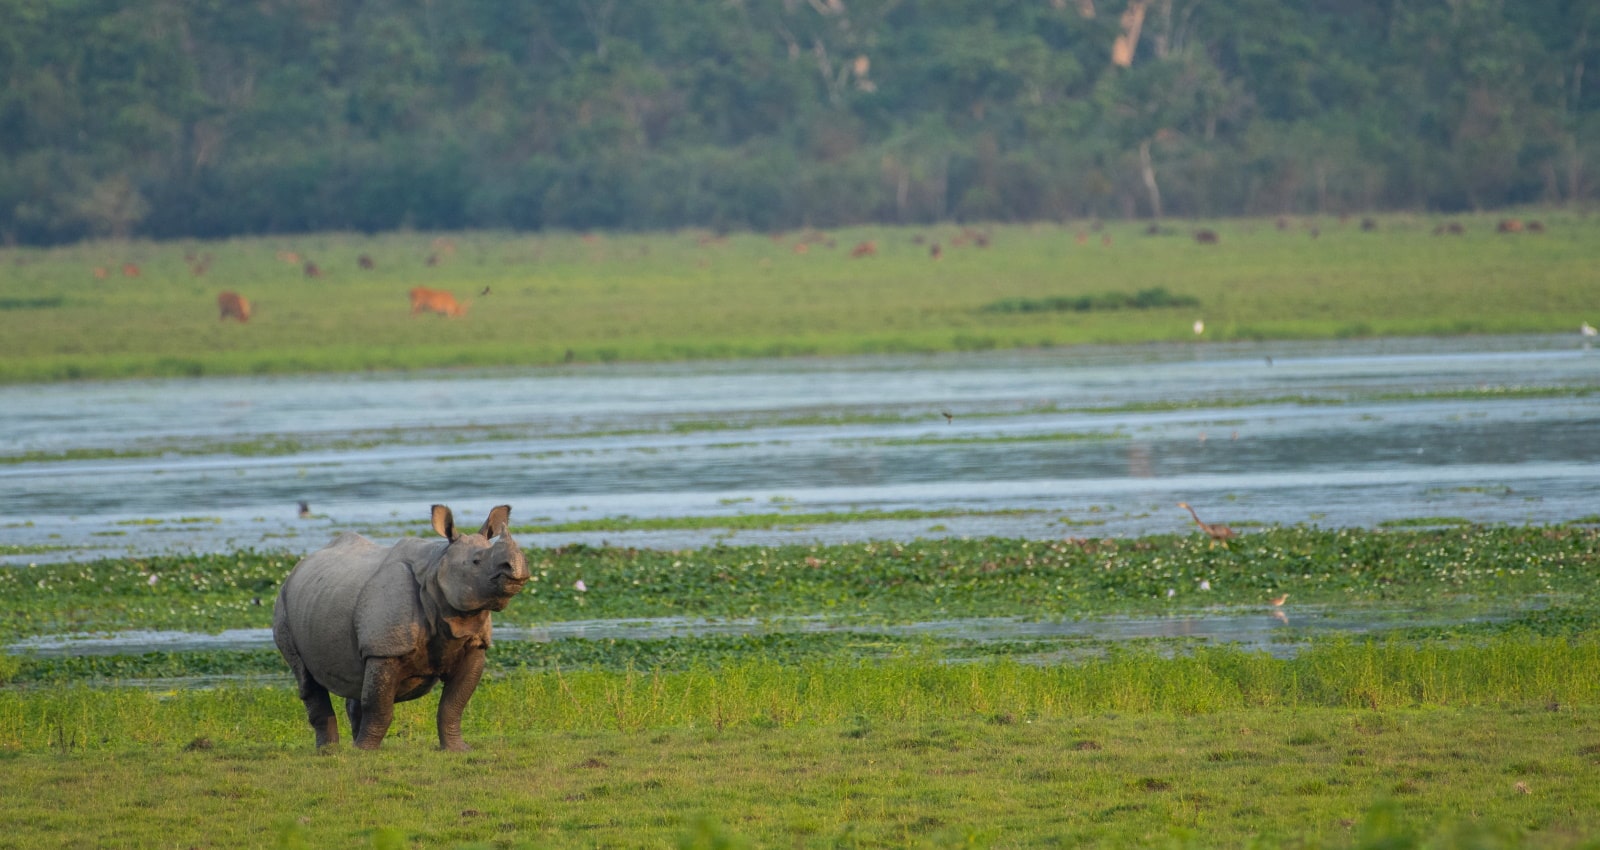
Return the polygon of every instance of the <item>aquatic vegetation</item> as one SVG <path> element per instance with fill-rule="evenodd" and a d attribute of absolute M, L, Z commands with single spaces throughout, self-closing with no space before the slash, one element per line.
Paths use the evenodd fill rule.
<path fill-rule="evenodd" d="M 519 533 L 536 533 L 684 529 L 715 529 L 748 530 L 811 526 L 825 524 L 979 516 L 1020 516 L 1040 512 L 1017 510 L 988 511 L 903 509 L 899 510 L 868 510 L 845 512 L 777 513 L 737 514 L 711 516 L 676 516 L 641 518 L 623 516 L 555 523 L 515 525 L 513 531 Z"/>
<path fill-rule="evenodd" d="M 836 622 L 913 622 L 953 617 L 1067 618 L 1115 613 L 1167 612 L 1218 605 L 1260 605 L 1285 592 L 1296 604 L 1353 606 L 1368 603 L 1438 604 L 1450 601 L 1591 600 L 1600 559 L 1600 530 L 1590 526 L 1462 527 L 1388 530 L 1277 528 L 1245 533 L 1224 549 L 1198 533 L 1137 538 L 949 539 L 835 545 L 728 546 L 678 551 L 573 546 L 526 550 L 533 579 L 500 623 L 520 625 L 598 618 L 693 616 L 726 618 L 816 616 Z M 0 639 L 46 634 L 133 629 L 213 630 L 269 625 L 273 594 L 299 555 L 248 551 L 227 555 L 128 558 L 0 570 Z"/>

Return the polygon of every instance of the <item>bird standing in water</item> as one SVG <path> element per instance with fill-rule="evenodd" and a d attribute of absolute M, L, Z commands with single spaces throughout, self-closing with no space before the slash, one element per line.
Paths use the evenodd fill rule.
<path fill-rule="evenodd" d="M 1201 520 L 1191 506 L 1185 502 L 1179 502 L 1178 506 L 1188 511 L 1193 518 L 1195 523 L 1211 538 L 1213 545 L 1217 542 L 1222 542 L 1225 546 L 1227 541 L 1237 537 L 1237 533 L 1228 526 L 1220 524 L 1210 524 Z"/>

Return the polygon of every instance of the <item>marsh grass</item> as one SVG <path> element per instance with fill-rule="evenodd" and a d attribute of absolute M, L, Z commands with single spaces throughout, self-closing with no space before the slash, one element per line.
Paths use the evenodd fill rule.
<path fill-rule="evenodd" d="M 601 618 L 669 617 L 742 618 L 820 617 L 833 622 L 915 622 L 961 617 L 1067 618 L 1117 613 L 1175 613 L 1207 606 L 1264 606 L 1268 598 L 1288 592 L 1295 605 L 1413 605 L 1591 602 L 1595 570 L 1600 567 L 1600 530 L 1592 526 L 1462 527 L 1438 529 L 1362 529 L 1273 528 L 1247 533 L 1227 547 L 1213 547 L 1202 534 L 1160 535 L 1134 539 L 952 539 L 822 546 L 719 546 L 681 551 L 579 546 L 526 550 L 534 579 L 496 622 L 521 625 Z M 124 558 L 0 570 L 0 638 L 131 629 L 192 629 L 209 631 L 269 625 L 273 595 L 299 556 L 282 552 L 242 552 L 225 555 Z"/>
<path fill-rule="evenodd" d="M 1077 344 L 1193 340 L 1192 321 L 1206 319 L 1206 340 L 1568 331 L 1600 289 L 1600 222 L 1559 213 L 1545 217 L 1548 233 L 1510 237 L 1493 234 L 1489 217 L 1472 218 L 1465 238 L 1434 238 L 1422 218 L 1392 217 L 1377 234 L 1326 222 L 1321 240 L 1277 232 L 1261 219 L 1213 223 L 1222 244 L 1202 247 L 1185 238 L 1144 237 L 1135 223 L 1109 226 L 1113 246 L 1075 245 L 1070 228 L 1047 225 L 995 226 L 991 248 L 952 251 L 936 264 L 911 239 L 920 232 L 937 239 L 952 228 L 860 228 L 835 234 L 841 245 L 874 238 L 880 256 L 858 261 L 837 250 L 795 255 L 787 243 L 751 233 L 710 241 L 685 233 L 611 235 L 590 243 L 573 234 L 468 233 L 451 236 L 459 249 L 435 269 L 422 265 L 432 235 L 305 235 L 195 243 L 100 242 L 53 249 L 0 248 L 0 300 L 29 307 L 0 311 L 0 337 L 8 341 L 0 381 L 267 373 L 972 350 Z M 1134 300 L 1154 282 L 1201 305 L 1086 312 L 995 312 L 982 309 L 998 297 L 1022 303 L 1070 303 L 1111 293 Z M 450 290 L 475 303 L 459 320 L 409 316 L 405 291 L 418 284 Z M 249 325 L 218 322 L 213 299 L 222 288 L 240 291 L 256 305 Z M 276 257 L 286 250 L 315 260 L 325 273 L 315 280 Z M 182 258 L 190 250 L 215 256 L 210 274 L 195 278 Z M 95 279 L 91 270 L 140 263 L 142 277 Z M 362 252 L 377 258 L 378 268 L 366 273 L 355 266 Z"/>

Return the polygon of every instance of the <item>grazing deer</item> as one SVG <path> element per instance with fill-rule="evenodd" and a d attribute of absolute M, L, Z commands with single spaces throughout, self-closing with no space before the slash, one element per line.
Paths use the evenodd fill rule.
<path fill-rule="evenodd" d="M 363 270 L 372 270 L 375 268 L 375 264 L 372 258 L 366 254 L 361 254 L 358 258 L 358 267 Z"/>
<path fill-rule="evenodd" d="M 248 322 L 251 314 L 251 305 L 246 298 L 232 291 L 223 291 L 217 295 L 217 302 L 220 314 L 219 321 L 233 318 L 242 323 Z"/>
<path fill-rule="evenodd" d="M 458 317 L 466 313 L 466 308 L 458 302 L 451 292 L 423 287 L 415 287 L 410 290 L 411 315 L 415 316 L 423 312 L 430 312 L 449 317 Z"/>
<path fill-rule="evenodd" d="M 1496 229 L 1497 233 L 1518 233 L 1523 231 L 1523 224 L 1520 220 L 1514 219 L 1503 219 L 1498 222 Z"/>
<path fill-rule="evenodd" d="M 1195 241 L 1200 244 L 1218 244 L 1219 240 L 1219 236 L 1215 231 L 1208 229 L 1199 229 L 1193 235 Z"/>
<path fill-rule="evenodd" d="M 303 272 L 306 278 L 322 278 L 322 270 L 313 262 L 307 259 L 303 266 Z"/>
<path fill-rule="evenodd" d="M 851 251 L 850 255 L 852 258 L 875 257 L 877 252 L 875 241 L 868 240 L 857 244 Z"/>
<path fill-rule="evenodd" d="M 122 265 L 121 272 L 123 276 L 130 278 L 138 278 L 141 274 L 141 269 L 137 264 L 129 262 Z"/>

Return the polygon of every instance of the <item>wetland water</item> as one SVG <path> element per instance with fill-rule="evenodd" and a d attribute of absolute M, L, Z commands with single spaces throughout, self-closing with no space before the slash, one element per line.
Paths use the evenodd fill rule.
<path fill-rule="evenodd" d="M 425 531 L 428 505 L 440 501 L 475 519 L 499 502 L 514 505 L 514 525 L 607 519 L 911 509 L 972 512 L 958 516 L 752 529 L 519 533 L 526 546 L 578 542 L 657 547 L 993 535 L 1040 537 L 1126 535 L 1193 530 L 1177 501 L 1193 503 L 1209 522 L 1370 527 L 1386 521 L 1448 517 L 1480 522 L 1554 522 L 1592 516 L 1600 447 L 1600 395 L 1569 392 L 1600 386 L 1600 356 L 1571 337 L 1465 338 L 1081 348 L 980 354 L 379 375 L 168 380 L 0 387 L 0 453 L 14 461 L 0 465 L 0 543 L 28 549 L 5 558 L 12 564 L 116 555 L 257 548 L 307 552 L 344 528 L 386 539 Z M 1557 388 L 1548 398 L 1518 396 L 1529 387 Z M 296 515 L 300 500 L 311 503 L 311 518 Z"/>

